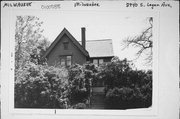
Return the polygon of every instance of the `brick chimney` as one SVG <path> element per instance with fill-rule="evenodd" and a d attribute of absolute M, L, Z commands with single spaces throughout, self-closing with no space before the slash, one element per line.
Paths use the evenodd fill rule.
<path fill-rule="evenodd" d="M 82 38 L 81 36 L 82 40 L 82 46 L 85 50 L 86 48 L 85 49 L 86 45 L 86 38 L 85 34 L 86 28 L 84 27 L 81 28 L 81 32 Z"/>

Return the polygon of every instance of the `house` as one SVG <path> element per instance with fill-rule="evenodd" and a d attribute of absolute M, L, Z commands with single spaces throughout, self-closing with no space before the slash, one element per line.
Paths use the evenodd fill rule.
<path fill-rule="evenodd" d="M 113 56 L 114 56 L 113 53 L 112 40 L 110 39 L 96 40 L 86 41 L 85 30 L 87 30 L 83 27 L 81 30 L 82 40 L 78 42 L 65 27 L 50 46 L 46 52 L 44 56 L 47 60 L 48 65 L 61 65 L 68 66 L 76 63 L 81 65 L 87 62 L 88 61 L 93 63 L 96 65 L 102 64 L 104 62 L 110 62 Z"/>
<path fill-rule="evenodd" d="M 99 65 L 105 62 L 110 62 L 113 57 L 114 57 L 113 53 L 112 40 L 110 39 L 103 39 L 101 40 L 87 40 L 86 43 L 86 48 L 89 53 L 89 57 L 90 55 L 89 60 L 90 62 L 96 64 L 94 65 Z"/>

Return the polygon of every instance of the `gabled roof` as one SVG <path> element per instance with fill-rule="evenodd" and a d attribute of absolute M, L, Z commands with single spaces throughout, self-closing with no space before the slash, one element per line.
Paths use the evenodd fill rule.
<path fill-rule="evenodd" d="M 86 43 L 86 49 L 89 53 L 90 57 L 112 57 L 114 56 L 113 49 L 112 40 L 110 39 L 103 39 L 101 40 L 87 40 Z M 80 42 L 81 44 L 81 41 Z"/>
<path fill-rule="evenodd" d="M 81 44 L 79 44 L 79 43 L 70 33 L 65 27 L 62 31 L 57 37 L 54 41 L 50 46 L 46 52 L 43 57 L 46 58 L 44 57 L 48 57 L 47 56 L 52 50 L 61 39 L 65 34 L 66 34 L 75 45 L 76 46 L 77 46 L 82 53 L 86 56 L 89 57 L 89 53 L 83 48 Z"/>

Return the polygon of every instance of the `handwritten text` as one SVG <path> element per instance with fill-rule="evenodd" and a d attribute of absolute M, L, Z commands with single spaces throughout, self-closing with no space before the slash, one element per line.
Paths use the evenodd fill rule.
<path fill-rule="evenodd" d="M 32 3 L 33 2 L 17 2 L 15 3 L 4 3 L 3 8 L 6 7 L 30 7 Z"/>
<path fill-rule="evenodd" d="M 89 3 L 81 2 L 76 2 L 75 4 L 74 2 L 74 7 L 82 6 L 85 7 L 83 6 L 88 7 L 100 7 L 100 4 L 95 2 L 90 2 L 92 3 L 87 2 Z"/>

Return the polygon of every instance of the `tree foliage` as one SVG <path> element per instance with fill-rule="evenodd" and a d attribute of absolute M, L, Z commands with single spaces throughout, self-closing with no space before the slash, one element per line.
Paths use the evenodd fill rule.
<path fill-rule="evenodd" d="M 150 107 L 152 104 L 152 72 L 151 70 L 147 71 L 139 70 L 134 70 L 131 66 L 132 64 L 127 59 L 121 60 L 123 61 L 119 60 L 116 56 L 115 60 L 113 57 L 112 62 L 106 64 L 100 68 L 99 77 L 103 79 L 104 80 L 105 88 L 105 97 L 107 104 L 107 108 L 116 109 L 124 109 L 140 107 Z"/>
<path fill-rule="evenodd" d="M 89 100 L 90 96 L 90 89 L 92 85 L 92 80 L 95 79 L 97 70 L 93 64 L 87 63 L 82 66 L 77 64 L 73 65 L 69 68 L 69 79 L 68 79 L 70 87 L 70 93 L 69 98 L 72 105 L 79 103 L 84 103 Z"/>
<path fill-rule="evenodd" d="M 43 29 L 41 27 L 43 23 L 37 17 L 33 16 L 17 16 L 16 19 L 15 39 L 15 63 L 16 69 L 17 69 L 24 66 L 26 62 L 30 61 L 36 63 L 41 63 L 41 59 L 42 55 L 49 45 L 50 44 L 47 40 L 42 34 L 43 33 Z"/>
<path fill-rule="evenodd" d="M 152 71 L 133 70 L 131 66 L 131 62 L 126 59 L 121 61 L 116 56 L 111 62 L 102 65 L 96 68 L 93 64 L 86 63 L 88 64 L 81 65 L 75 64 L 69 67 L 57 67 L 45 65 L 38 65 L 32 62 L 26 63 L 24 67 L 17 69 L 15 73 L 15 108 L 57 108 L 64 109 L 71 108 L 80 109 L 89 108 L 90 104 L 91 88 L 93 80 L 103 80 L 105 85 L 105 97 L 107 108 L 114 109 L 123 109 L 141 107 L 150 107 L 152 104 Z"/>
<path fill-rule="evenodd" d="M 143 30 L 141 34 L 138 35 L 133 37 L 129 37 L 124 40 L 123 39 L 123 43 L 126 49 L 127 48 L 130 46 L 135 47 L 133 48 L 138 48 L 138 50 L 136 54 L 137 58 L 136 59 L 143 55 L 145 55 L 145 59 L 147 64 L 150 65 L 152 64 L 152 54 L 153 40 L 152 38 L 153 34 L 152 36 L 153 22 L 153 18 L 151 17 L 148 18 L 149 26 L 145 29 Z"/>
<path fill-rule="evenodd" d="M 103 79 L 105 84 L 106 85 L 108 89 L 115 87 L 120 87 L 124 86 L 129 85 L 129 81 L 128 76 L 130 72 L 131 70 L 132 72 L 132 68 L 130 67 L 130 63 L 125 59 L 121 61 L 116 57 L 112 59 L 112 62 L 106 64 L 101 66 L 100 69 L 99 73 L 99 77 Z"/>
<path fill-rule="evenodd" d="M 84 64 L 83 66 L 76 64 L 75 64 L 68 68 L 59 66 L 59 67 L 50 66 L 46 65 L 38 65 L 32 62 L 27 62 L 25 66 L 16 70 L 15 79 L 15 107 L 18 108 L 58 108 L 62 109 L 71 108 L 75 108 L 79 109 L 86 108 L 91 104 L 88 103 L 90 98 L 90 92 L 91 82 L 93 78 L 96 71 L 95 66 L 92 64 Z"/>
<path fill-rule="evenodd" d="M 50 67 L 46 65 L 37 65 L 31 62 L 30 63 L 26 63 L 26 66 L 16 71 L 15 90 L 15 108 L 68 108 L 69 101 L 68 98 L 68 83 L 67 79 L 68 75 L 68 71 L 64 68 Z"/>

